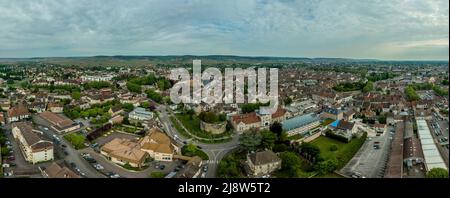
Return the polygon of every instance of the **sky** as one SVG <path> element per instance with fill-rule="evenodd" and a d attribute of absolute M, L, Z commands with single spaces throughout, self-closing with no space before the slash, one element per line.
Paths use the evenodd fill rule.
<path fill-rule="evenodd" d="M 449 60 L 449 0 L 259 0 L 129 0 L 0 0 L 0 58 L 45 57 L 110 55 L 230 55 L 253 56 L 308 57 L 370 58 L 388 60 Z"/>

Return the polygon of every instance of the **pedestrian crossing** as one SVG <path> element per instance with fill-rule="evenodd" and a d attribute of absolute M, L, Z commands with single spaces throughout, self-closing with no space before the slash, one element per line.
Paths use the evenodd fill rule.
<path fill-rule="evenodd" d="M 209 164 L 217 164 L 220 162 L 217 160 L 207 160 L 206 163 Z"/>

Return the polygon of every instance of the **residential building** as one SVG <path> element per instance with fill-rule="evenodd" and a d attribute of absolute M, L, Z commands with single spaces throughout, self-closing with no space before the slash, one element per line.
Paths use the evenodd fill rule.
<path fill-rule="evenodd" d="M 13 136 L 17 141 L 26 161 L 27 161 L 33 164 L 40 162 L 52 160 L 54 159 L 53 152 L 53 144 L 50 140 L 45 140 L 42 136 L 42 132 L 33 129 L 31 123 L 25 122 L 18 122 L 12 124 L 12 132 Z"/>
<path fill-rule="evenodd" d="M 330 107 L 328 107 L 324 109 L 321 115 L 322 118 L 326 118 L 336 120 L 341 120 L 343 117 L 343 111 L 339 109 Z"/>
<path fill-rule="evenodd" d="M 178 178 L 197 178 L 200 174 L 201 172 L 202 160 L 200 157 L 196 156 L 194 156 L 186 163 L 185 168 L 181 170 L 177 173 L 175 177 Z"/>
<path fill-rule="evenodd" d="M 71 170 L 65 166 L 64 165 L 60 165 L 55 162 L 43 170 L 41 171 L 44 178 L 81 178 L 81 177 Z"/>
<path fill-rule="evenodd" d="M 47 109 L 48 111 L 56 113 L 62 113 L 63 111 L 63 105 L 61 103 L 51 102 L 49 104 L 48 102 Z"/>
<path fill-rule="evenodd" d="M 248 174 L 254 177 L 258 177 L 260 176 L 267 175 L 281 168 L 281 160 L 276 154 L 269 150 L 264 150 L 266 151 L 262 151 L 248 154 L 247 156 L 246 165 L 246 170 Z"/>
<path fill-rule="evenodd" d="M 10 109 L 9 109 L 7 113 L 8 115 L 8 120 L 9 122 L 13 122 L 21 120 L 28 118 L 29 118 L 30 114 L 28 110 L 24 105 L 20 104 L 15 106 L 14 106 Z"/>

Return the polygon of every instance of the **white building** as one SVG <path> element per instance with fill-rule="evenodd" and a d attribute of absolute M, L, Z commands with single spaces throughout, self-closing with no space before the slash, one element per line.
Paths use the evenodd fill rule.
<path fill-rule="evenodd" d="M 42 132 L 33 129 L 30 123 L 22 122 L 12 123 L 12 132 L 13 136 L 17 141 L 21 150 L 25 160 L 33 164 L 40 162 L 52 160 L 54 159 L 53 152 L 53 142 L 45 140 L 41 138 Z"/>
<path fill-rule="evenodd" d="M 416 120 L 418 133 L 424 156 L 425 162 L 425 166 L 427 171 L 431 170 L 433 168 L 443 168 L 447 170 L 449 170 L 448 169 L 434 141 L 429 128 L 427 124 L 426 120 Z"/>
<path fill-rule="evenodd" d="M 153 112 L 147 111 L 144 108 L 138 107 L 133 110 L 133 111 L 129 113 L 129 118 L 135 120 L 139 120 L 143 121 L 152 119 L 153 117 Z"/>

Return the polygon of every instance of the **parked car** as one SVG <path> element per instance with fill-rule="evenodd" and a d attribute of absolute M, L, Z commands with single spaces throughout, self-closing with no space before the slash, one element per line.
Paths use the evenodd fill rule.
<path fill-rule="evenodd" d="M 73 162 L 71 162 L 70 165 L 72 168 L 75 168 L 76 166 L 77 165 Z"/>
<path fill-rule="evenodd" d="M 68 147 L 64 144 L 62 144 L 61 147 L 66 148 Z"/>
<path fill-rule="evenodd" d="M 203 167 L 203 172 L 207 172 L 208 170 L 208 166 L 206 165 L 204 166 Z"/>
<path fill-rule="evenodd" d="M 67 155 L 66 156 L 70 154 L 66 151 L 62 152 L 65 154 L 63 155 Z"/>
<path fill-rule="evenodd" d="M 160 170 L 164 170 L 165 169 L 165 165 L 160 165 L 159 168 Z"/>

